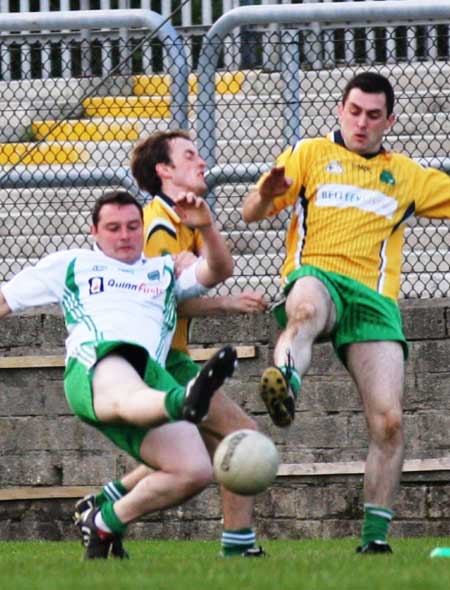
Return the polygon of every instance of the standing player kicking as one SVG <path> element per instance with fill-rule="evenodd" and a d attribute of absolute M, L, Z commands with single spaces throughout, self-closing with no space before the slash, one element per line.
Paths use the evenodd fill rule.
<path fill-rule="evenodd" d="M 404 385 L 404 367 L 407 349 L 397 302 L 400 285 L 401 253 L 405 223 L 413 215 L 434 218 L 450 218 L 450 178 L 442 172 L 424 168 L 406 156 L 388 151 L 382 145 L 383 136 L 394 123 L 394 93 L 389 80 L 374 72 L 364 72 L 347 83 L 339 110 L 340 127 L 322 138 L 303 140 L 283 152 L 270 172 L 264 175 L 244 200 L 243 215 L 247 222 L 257 221 L 292 206 L 292 217 L 287 236 L 285 263 L 281 271 L 286 299 L 274 312 L 283 330 L 275 346 L 273 366 L 266 369 L 261 378 L 260 392 L 274 423 L 286 427 L 294 420 L 295 400 L 299 393 L 302 377 L 310 365 L 312 344 L 320 337 L 330 336 L 337 354 L 350 373 L 362 399 L 369 433 L 369 445 L 364 482 L 364 517 L 361 543 L 358 550 L 362 554 L 391 552 L 387 536 L 404 457 L 404 443 L 402 405 Z"/>

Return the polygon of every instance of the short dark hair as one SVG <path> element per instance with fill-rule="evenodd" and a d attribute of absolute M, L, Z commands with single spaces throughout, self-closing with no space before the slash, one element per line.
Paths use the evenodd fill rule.
<path fill-rule="evenodd" d="M 353 77 L 347 84 L 344 90 L 342 102 L 344 105 L 352 88 L 357 88 L 366 93 L 384 93 L 386 100 L 387 117 L 391 115 L 393 111 L 395 98 L 393 87 L 387 78 L 375 72 L 363 72 Z"/>
<path fill-rule="evenodd" d="M 179 129 L 171 131 L 157 132 L 137 144 L 133 150 L 131 162 L 131 171 L 140 189 L 144 190 L 153 196 L 157 194 L 161 191 L 161 180 L 156 171 L 156 165 L 160 163 L 171 164 L 170 153 L 170 140 L 178 138 L 183 138 L 191 141 L 191 137 L 187 131 Z"/>
<path fill-rule="evenodd" d="M 103 207 L 108 204 L 127 205 L 135 205 L 139 211 L 141 219 L 143 220 L 143 212 L 142 205 L 131 194 L 124 190 L 119 189 L 119 190 L 108 191 L 96 200 L 92 212 L 92 222 L 95 227 L 97 227 L 99 222 L 100 212 Z"/>

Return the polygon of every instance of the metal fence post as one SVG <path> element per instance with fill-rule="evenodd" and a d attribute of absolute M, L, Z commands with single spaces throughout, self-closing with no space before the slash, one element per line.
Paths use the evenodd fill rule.
<path fill-rule="evenodd" d="M 284 114 L 285 124 L 284 122 L 283 134 L 287 145 L 295 143 L 301 137 L 300 100 L 301 87 L 300 82 L 300 62 L 298 46 L 298 34 L 295 30 L 289 29 L 283 29 L 281 32 L 281 75 L 284 82 L 283 91 Z"/>

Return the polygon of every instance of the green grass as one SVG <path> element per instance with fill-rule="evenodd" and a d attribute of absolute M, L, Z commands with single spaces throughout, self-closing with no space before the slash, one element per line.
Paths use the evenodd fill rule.
<path fill-rule="evenodd" d="M 217 557 L 218 543 L 193 541 L 128 541 L 127 546 L 133 558 L 128 561 L 81 562 L 81 546 L 74 542 L 0 542 L 0 578 L 3 588 L 10 590 L 70 590 L 74 589 L 93 590 L 139 590 L 143 589 L 156 590 L 332 590 L 448 590 L 450 586 L 450 559 L 429 559 L 429 553 L 436 545 L 450 545 L 449 539 L 394 539 L 392 543 L 395 553 L 390 556 L 365 556 L 355 555 L 355 540 L 334 540 L 264 541 L 264 547 L 270 555 L 267 559 L 222 559 Z"/>

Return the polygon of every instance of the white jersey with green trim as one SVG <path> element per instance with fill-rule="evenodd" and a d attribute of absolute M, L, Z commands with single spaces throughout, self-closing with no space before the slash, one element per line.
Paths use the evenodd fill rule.
<path fill-rule="evenodd" d="M 151 258 L 142 258 L 132 264 L 127 264 L 106 256 L 99 250 L 74 249 L 51 254 L 45 257 L 34 266 L 23 270 L 0 288 L 12 312 L 34 306 L 59 303 L 63 309 L 68 335 L 66 342 L 66 356 L 76 358 L 90 368 L 96 361 L 96 344 L 106 341 L 119 341 L 138 345 L 147 350 L 150 356 L 164 366 L 176 323 L 176 301 L 204 295 L 208 290 L 196 280 L 195 264 L 187 269 L 176 280 L 172 256 L 167 255 Z"/>

